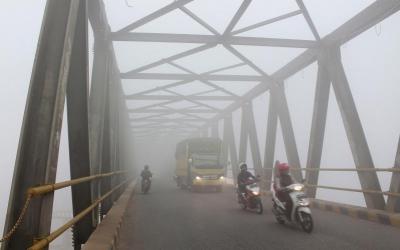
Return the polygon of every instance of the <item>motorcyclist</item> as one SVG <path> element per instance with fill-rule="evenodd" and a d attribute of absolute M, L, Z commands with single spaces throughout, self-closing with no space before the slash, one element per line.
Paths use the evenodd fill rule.
<path fill-rule="evenodd" d="M 249 179 L 251 178 L 255 180 L 257 180 L 257 179 L 252 173 L 247 170 L 247 164 L 244 162 L 243 162 L 239 164 L 239 166 L 240 172 L 237 177 L 237 181 L 239 193 L 242 196 L 240 197 L 241 199 L 246 191 L 246 185 Z"/>
<path fill-rule="evenodd" d="M 287 214 L 288 215 L 290 216 L 290 214 L 293 204 L 288 192 L 286 189 L 286 187 L 291 185 L 295 183 L 294 179 L 293 178 L 290 174 L 290 168 L 288 164 L 286 163 L 280 163 L 278 160 L 275 164 L 275 167 L 277 171 L 277 173 L 275 177 L 275 185 L 276 195 L 277 197 L 285 206 Z"/>
<path fill-rule="evenodd" d="M 151 183 L 152 174 L 151 172 L 148 165 L 145 165 L 144 168 L 141 173 L 142 180 L 141 184 L 142 182 L 142 188 L 144 183 L 145 180 L 149 180 L 149 186 Z"/>

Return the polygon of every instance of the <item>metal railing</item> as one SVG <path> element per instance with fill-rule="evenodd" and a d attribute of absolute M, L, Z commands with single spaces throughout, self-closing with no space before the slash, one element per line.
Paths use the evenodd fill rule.
<path fill-rule="evenodd" d="M 0 239 L 0 243 L 6 241 L 12 237 L 12 236 L 21 224 L 31 201 L 35 197 L 45 195 L 53 192 L 57 190 L 87 182 L 108 177 L 119 175 L 128 173 L 125 171 L 116 171 L 114 172 L 106 173 L 89 176 L 75 179 L 52 184 L 47 184 L 39 186 L 29 188 L 27 191 L 27 196 L 23 207 L 17 220 L 11 230 L 5 234 L 3 238 Z M 78 222 L 93 210 L 103 201 L 126 184 L 132 181 L 132 178 L 128 178 L 97 199 L 88 207 L 82 211 L 66 223 L 51 233 L 47 236 L 38 240 L 28 249 L 31 250 L 37 250 L 42 249 L 46 247 L 54 240 L 71 227 Z"/>
<path fill-rule="evenodd" d="M 366 169 L 346 168 L 291 168 L 290 171 L 295 171 L 314 172 L 318 171 L 319 172 L 325 171 L 334 172 L 383 172 L 400 173 L 400 169 L 392 167 L 393 168 L 370 168 Z M 332 190 L 355 192 L 370 194 L 380 194 L 389 196 L 393 196 L 400 197 L 400 193 L 388 191 L 367 190 L 361 189 L 347 188 L 331 186 L 319 185 L 315 185 L 305 182 L 304 184 L 306 187 L 317 188 Z M 263 171 L 274 171 L 274 168 L 263 168 Z M 268 183 L 271 183 L 271 180 L 264 180 Z"/>

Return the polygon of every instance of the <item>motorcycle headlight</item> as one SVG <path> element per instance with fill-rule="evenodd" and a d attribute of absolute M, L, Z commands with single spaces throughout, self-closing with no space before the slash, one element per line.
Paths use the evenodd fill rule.
<path fill-rule="evenodd" d="M 201 180 L 201 177 L 200 176 L 196 176 L 195 179 L 197 180 Z"/>
<path fill-rule="evenodd" d="M 220 176 L 219 178 L 220 180 L 224 180 L 224 176 Z"/>
<path fill-rule="evenodd" d="M 303 190 L 303 186 L 301 185 L 298 185 L 294 186 L 294 188 L 295 191 L 299 191 Z"/>

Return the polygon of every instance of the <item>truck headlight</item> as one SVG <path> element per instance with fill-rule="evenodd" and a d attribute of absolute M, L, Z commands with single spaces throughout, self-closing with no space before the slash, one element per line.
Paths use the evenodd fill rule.
<path fill-rule="evenodd" d="M 201 177 L 200 176 L 196 176 L 195 179 L 197 180 L 201 180 Z"/>

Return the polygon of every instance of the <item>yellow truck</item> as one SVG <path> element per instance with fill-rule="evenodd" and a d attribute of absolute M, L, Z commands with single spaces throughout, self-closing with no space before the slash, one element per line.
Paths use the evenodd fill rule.
<path fill-rule="evenodd" d="M 192 139 L 187 139 L 177 144 L 175 156 L 176 160 L 175 178 L 178 187 L 185 188 L 195 191 L 198 190 L 207 189 L 211 188 L 221 192 L 224 183 L 225 167 L 221 152 L 222 143 L 220 139 L 216 138 L 190 138 Z"/>

